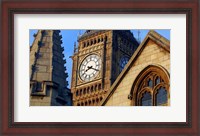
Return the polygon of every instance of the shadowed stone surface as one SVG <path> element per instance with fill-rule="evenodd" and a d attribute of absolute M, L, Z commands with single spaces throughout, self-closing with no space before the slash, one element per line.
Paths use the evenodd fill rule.
<path fill-rule="evenodd" d="M 60 31 L 61 30 L 38 30 L 37 34 L 35 34 L 35 38 L 33 43 L 31 47 L 30 48 L 30 106 L 53 106 L 72 105 L 71 98 L 72 100 L 72 95 L 70 91 L 71 90 L 67 88 L 68 83 L 67 83 L 66 79 L 68 75 L 65 73 L 66 69 L 64 65 L 67 62 L 62 58 L 64 58 L 64 54 L 62 53 L 64 49 L 61 45 L 62 44 L 61 35 L 59 35 Z"/>

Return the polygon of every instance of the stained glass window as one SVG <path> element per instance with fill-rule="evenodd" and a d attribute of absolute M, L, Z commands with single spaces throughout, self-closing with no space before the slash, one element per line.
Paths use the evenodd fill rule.
<path fill-rule="evenodd" d="M 149 92 L 145 92 L 143 95 L 143 96 L 141 100 L 141 105 L 144 106 L 152 106 L 152 98 L 150 93 Z"/>
<path fill-rule="evenodd" d="M 167 103 L 167 92 L 162 86 L 158 91 L 157 95 L 156 96 L 156 105 L 162 105 L 166 103 Z"/>
<path fill-rule="evenodd" d="M 160 83 L 160 78 L 158 77 L 156 77 L 156 85 Z"/>
<path fill-rule="evenodd" d="M 150 78 L 148 81 L 148 86 L 152 88 L 153 86 L 153 82 Z"/>
<path fill-rule="evenodd" d="M 134 87 L 133 92 L 133 99 L 135 96 L 136 100 L 134 104 L 134 105 L 143 106 L 165 106 L 169 105 L 169 99 L 168 101 L 169 95 L 169 79 L 168 75 L 164 72 L 163 71 L 164 69 L 159 68 L 161 67 L 153 66 L 149 66 L 143 70 L 138 76 L 136 79 L 138 79 L 134 82 L 133 87 Z M 132 99 L 131 96 L 130 99 Z"/>

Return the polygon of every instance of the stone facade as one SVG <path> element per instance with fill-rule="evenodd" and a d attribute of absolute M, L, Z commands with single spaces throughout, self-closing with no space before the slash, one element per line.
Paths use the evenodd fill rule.
<path fill-rule="evenodd" d="M 33 106 L 45 106 L 72 105 L 71 99 L 72 97 L 70 90 L 70 89 L 67 88 L 67 83 L 66 79 L 68 75 L 65 73 L 66 69 L 64 65 L 67 61 L 63 59 L 65 54 L 61 53 L 64 51 L 64 47 L 61 46 L 62 42 L 62 37 L 59 30 L 39 30 L 34 36 L 35 38 L 33 43 L 31 47 L 30 48 L 30 105 Z"/>
<path fill-rule="evenodd" d="M 100 105 L 101 101 L 105 98 L 105 96 L 110 89 L 111 86 L 120 73 L 121 72 L 120 67 L 120 60 L 124 57 L 130 60 L 130 58 L 137 48 L 139 44 L 133 36 L 133 34 L 128 30 L 92 30 L 94 31 L 87 30 L 78 40 L 78 46 L 75 50 L 74 54 L 72 57 L 73 61 L 71 90 L 73 94 L 73 105 L 82 106 L 95 106 Z M 90 81 L 83 81 L 80 77 L 80 66 L 86 57 L 93 54 L 98 55 L 101 60 L 101 68 L 98 75 L 94 80 Z"/>
<path fill-rule="evenodd" d="M 152 69 L 155 74 L 158 71 L 160 71 L 161 75 L 160 77 L 163 77 L 162 83 L 165 87 L 167 91 L 167 95 L 168 99 L 166 103 L 162 105 L 170 105 L 170 85 L 169 81 L 170 69 L 170 50 L 169 41 L 160 35 L 153 31 L 150 31 L 144 40 L 133 55 L 123 71 L 122 72 L 111 87 L 106 96 L 104 100 L 103 99 L 101 105 L 108 106 L 126 106 L 137 105 L 137 100 L 139 96 L 138 97 L 135 91 L 134 93 L 134 89 L 141 85 L 137 81 L 143 73 L 145 73 L 145 70 Z M 143 79 L 141 77 L 141 80 L 145 80 L 145 74 Z M 156 96 L 152 90 L 152 95 Z M 154 105 L 157 101 L 153 101 Z M 156 84 L 155 85 L 155 87 L 159 87 Z M 148 87 L 144 85 L 144 88 L 145 86 L 148 90 Z"/>
<path fill-rule="evenodd" d="M 73 63 L 72 71 L 71 90 L 66 88 L 67 84 L 66 80 L 67 74 L 65 73 L 66 69 L 64 66 L 65 62 L 63 53 L 64 49 L 61 45 L 62 44 L 61 35 L 59 35 L 60 30 L 39 30 L 37 34 L 34 35 L 35 39 L 30 49 L 30 106 L 34 105 L 38 106 L 43 105 L 63 105 L 86 106 L 165 106 L 170 106 L 170 42 L 159 34 L 152 30 L 147 35 L 143 42 L 139 45 L 132 34 L 129 30 L 87 30 L 82 36 L 78 37 L 78 46 L 74 45 L 74 53 L 72 57 Z M 91 80 L 84 80 L 81 76 L 81 65 L 85 62 L 90 66 L 84 65 L 87 69 L 82 69 L 83 73 L 94 68 L 97 73 Z M 92 66 L 94 62 L 89 62 L 95 59 L 97 59 L 99 70 Z M 92 55 L 98 57 L 92 59 Z M 90 58 L 87 61 L 86 58 Z"/>

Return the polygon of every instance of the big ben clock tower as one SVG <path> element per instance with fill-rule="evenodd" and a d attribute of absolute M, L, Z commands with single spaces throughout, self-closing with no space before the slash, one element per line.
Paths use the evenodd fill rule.
<path fill-rule="evenodd" d="M 78 47 L 74 51 L 74 55 L 72 56 L 73 62 L 71 90 L 73 94 L 73 106 L 98 106 L 101 101 L 104 97 L 107 92 L 110 88 L 112 84 L 123 69 L 131 56 L 139 45 L 132 33 L 128 30 L 87 30 L 84 34 L 78 37 Z"/>

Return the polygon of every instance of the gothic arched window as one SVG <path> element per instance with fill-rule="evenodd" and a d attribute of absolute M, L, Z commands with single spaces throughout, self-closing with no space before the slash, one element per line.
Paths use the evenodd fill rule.
<path fill-rule="evenodd" d="M 133 105 L 140 106 L 165 106 L 169 105 L 170 92 L 169 89 L 169 75 L 167 71 L 163 67 L 159 66 L 150 65 L 140 72 L 136 78 L 132 87 L 132 88 L 131 92 L 129 96 L 131 96 L 130 99 L 133 99 Z"/>
<path fill-rule="evenodd" d="M 90 99 L 88 103 L 89 103 L 90 106 L 91 104 L 91 100 Z"/>
<path fill-rule="evenodd" d="M 153 83 L 151 79 L 149 79 L 148 82 L 148 87 L 152 87 L 151 88 L 153 87 Z"/>
<path fill-rule="evenodd" d="M 91 94 L 93 91 L 93 86 L 91 86 Z"/>
<path fill-rule="evenodd" d="M 80 95 L 82 95 L 82 88 L 80 91 Z"/>
<path fill-rule="evenodd" d="M 156 96 L 156 104 L 157 106 L 162 105 L 167 103 L 167 92 L 164 87 L 160 87 L 157 91 Z"/>
<path fill-rule="evenodd" d="M 160 83 L 160 78 L 158 77 L 157 76 L 155 81 L 156 85 Z"/>
<path fill-rule="evenodd" d="M 152 106 L 152 97 L 150 93 L 149 92 L 145 92 L 140 100 L 141 100 L 141 105 L 144 106 Z"/>

